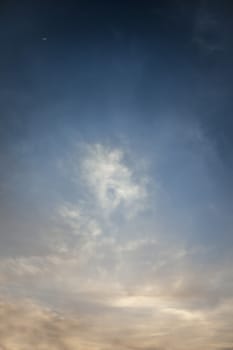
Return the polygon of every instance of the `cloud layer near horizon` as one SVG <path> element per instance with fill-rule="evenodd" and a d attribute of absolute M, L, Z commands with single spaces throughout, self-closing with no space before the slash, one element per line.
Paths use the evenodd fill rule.
<path fill-rule="evenodd" d="M 161 222 L 161 212 L 157 209 L 157 203 L 166 192 L 154 182 L 149 185 L 154 196 L 148 195 L 148 185 L 149 171 L 144 165 L 140 167 L 140 158 L 135 165 L 133 153 L 124 149 L 98 144 L 75 145 L 68 158 L 59 161 L 60 173 L 65 169 L 65 181 L 70 181 L 79 194 L 75 200 L 64 199 L 54 202 L 54 206 L 43 220 L 48 220 L 46 234 L 40 237 L 46 247 L 43 253 L 32 249 L 30 254 L 0 257 L 0 276 L 2 296 L 9 297 L 13 301 L 1 303 L 1 345 L 5 350 L 26 349 L 36 343 L 37 349 L 109 349 L 117 347 L 124 349 L 178 349 L 221 349 L 225 348 L 233 341 L 231 333 L 226 326 L 233 321 L 232 304 L 232 286 L 230 282 L 232 274 L 227 253 L 221 260 L 215 258 L 215 246 L 189 242 L 181 233 L 174 238 L 172 234 L 174 229 L 168 222 Z M 203 144 L 203 140 L 198 137 L 195 142 Z M 225 328 L 224 337 L 221 335 L 221 328 Z M 211 264 L 207 260 L 212 259 Z"/>

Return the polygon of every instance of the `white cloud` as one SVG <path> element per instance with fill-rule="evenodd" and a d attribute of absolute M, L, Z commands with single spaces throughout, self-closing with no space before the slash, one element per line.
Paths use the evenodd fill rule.
<path fill-rule="evenodd" d="M 67 226 L 70 230 L 70 232 L 76 235 L 94 236 L 98 236 L 102 234 L 102 230 L 99 224 L 96 219 L 89 214 L 83 209 L 79 206 L 77 205 L 72 205 L 68 203 L 64 203 L 58 210 L 57 218 L 59 223 L 61 223 L 61 222 Z"/>
<path fill-rule="evenodd" d="M 102 209 L 103 210 L 110 213 L 116 209 L 121 205 L 131 213 L 126 216 L 131 216 L 140 209 L 147 195 L 146 186 L 146 180 L 144 176 L 139 180 L 135 180 L 135 174 L 131 168 L 126 163 L 123 151 L 119 149 L 112 149 L 99 144 L 97 144 L 88 147 L 87 153 L 82 165 L 83 175 L 91 191 L 94 195 Z"/>

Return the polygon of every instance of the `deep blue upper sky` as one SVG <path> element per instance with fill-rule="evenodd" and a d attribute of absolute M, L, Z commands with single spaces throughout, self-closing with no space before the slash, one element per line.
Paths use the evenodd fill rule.
<path fill-rule="evenodd" d="M 233 47 L 231 37 L 232 29 L 232 5 L 230 1 L 192 2 L 177 1 L 173 2 L 135 1 L 114 2 L 104 1 L 61 1 L 55 5 L 52 0 L 45 3 L 25 1 L 21 2 L 7 1 L 1 4 L 1 57 L 0 61 L 1 79 L 1 103 L 3 124 L 9 132 L 17 134 L 37 125 L 42 128 L 50 126 L 55 127 L 64 119 L 79 126 L 85 124 L 88 129 L 93 122 L 104 127 L 114 122 L 121 127 L 130 127 L 135 123 L 146 128 L 158 120 L 160 114 L 175 114 L 182 118 L 197 118 L 207 133 L 217 141 L 221 157 L 228 157 L 232 147 L 231 139 L 232 120 L 231 116 L 232 104 L 232 63 Z M 111 110 L 119 107 L 122 113 L 128 113 L 127 120 L 118 114 L 115 119 Z M 58 108 L 51 116 L 47 115 L 49 107 L 53 109 Z M 59 102 L 66 111 L 61 113 Z M 98 111 L 94 117 L 93 109 Z M 39 111 L 39 115 L 32 117 Z"/>

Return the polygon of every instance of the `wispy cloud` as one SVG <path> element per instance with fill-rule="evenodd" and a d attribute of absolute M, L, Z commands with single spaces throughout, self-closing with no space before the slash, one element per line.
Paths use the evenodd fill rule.
<path fill-rule="evenodd" d="M 206 1 L 202 1 L 197 11 L 197 14 L 195 18 L 193 36 L 193 40 L 201 51 L 206 54 L 211 54 L 223 51 L 226 47 L 228 37 L 226 29 L 227 19 L 222 17 L 221 8 L 217 9 L 211 2 Z"/>
<path fill-rule="evenodd" d="M 41 349 L 53 348 L 58 349 L 113 349 L 117 347 L 121 349 L 165 349 L 172 348 L 176 350 L 190 349 L 195 350 L 204 348 L 211 350 L 232 345 L 232 337 L 226 326 L 232 319 L 232 314 L 229 310 L 232 304 L 231 296 L 233 288 L 230 282 L 232 274 L 227 256 L 217 262 L 207 263 L 212 256 L 212 245 L 190 243 L 181 236 L 175 235 L 175 228 L 169 223 L 160 227 L 150 208 L 148 174 L 134 163 L 135 158 L 122 147 L 112 147 L 101 144 L 87 144 L 77 155 L 72 148 L 71 157 L 73 161 L 61 164 L 66 168 L 63 181 L 72 182 L 75 196 L 60 196 L 49 213 L 49 224 L 45 233 L 40 237 L 47 249 L 43 253 L 5 256 L 0 258 L 0 270 L 1 294 L 19 298 L 10 304 L 3 298 L 2 307 L 3 313 L 12 335 L 2 326 L 3 339 L 1 345 L 5 350 L 25 350 L 43 334 L 43 338 L 40 342 Z M 178 134 L 186 137 L 178 141 L 190 145 L 185 155 L 188 176 L 197 165 L 195 155 L 201 153 L 200 158 L 211 155 L 213 151 L 203 134 L 198 129 L 182 127 Z M 173 145 L 177 137 L 170 134 L 163 136 L 164 148 L 160 147 L 160 157 L 164 156 L 169 139 Z M 170 151 L 175 159 L 180 157 L 180 143 L 178 149 Z M 28 330 L 22 338 L 22 326 Z M 30 303 L 21 304 L 25 298 L 30 299 Z M 161 197 L 153 199 L 159 206 Z M 224 339 L 221 335 L 221 328 L 225 328 Z M 63 313 L 63 318 L 59 318 L 59 312 Z M 21 325 L 19 318 L 24 317 Z M 166 207 L 161 213 L 166 214 Z"/>
<path fill-rule="evenodd" d="M 147 195 L 146 184 L 146 177 L 143 177 L 136 180 L 134 172 L 127 164 L 124 158 L 124 152 L 120 149 L 107 147 L 100 144 L 96 144 L 92 146 L 88 146 L 86 156 L 82 164 L 83 175 L 86 180 L 89 187 L 103 210 L 110 213 L 121 206 L 127 211 L 127 216 L 130 216 L 139 210 L 143 205 L 143 203 Z"/>

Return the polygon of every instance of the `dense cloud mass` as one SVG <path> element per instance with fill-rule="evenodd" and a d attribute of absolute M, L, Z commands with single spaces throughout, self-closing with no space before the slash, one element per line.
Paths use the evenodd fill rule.
<path fill-rule="evenodd" d="M 171 2 L 135 1 L 116 2 L 98 1 L 70 1 L 62 2 L 1 2 L 0 9 L 1 77 L 0 88 L 0 350 L 84 350 L 233 350 L 233 258 L 232 213 L 233 207 L 232 178 L 233 172 L 232 111 L 233 7 L 230 1 Z"/>

